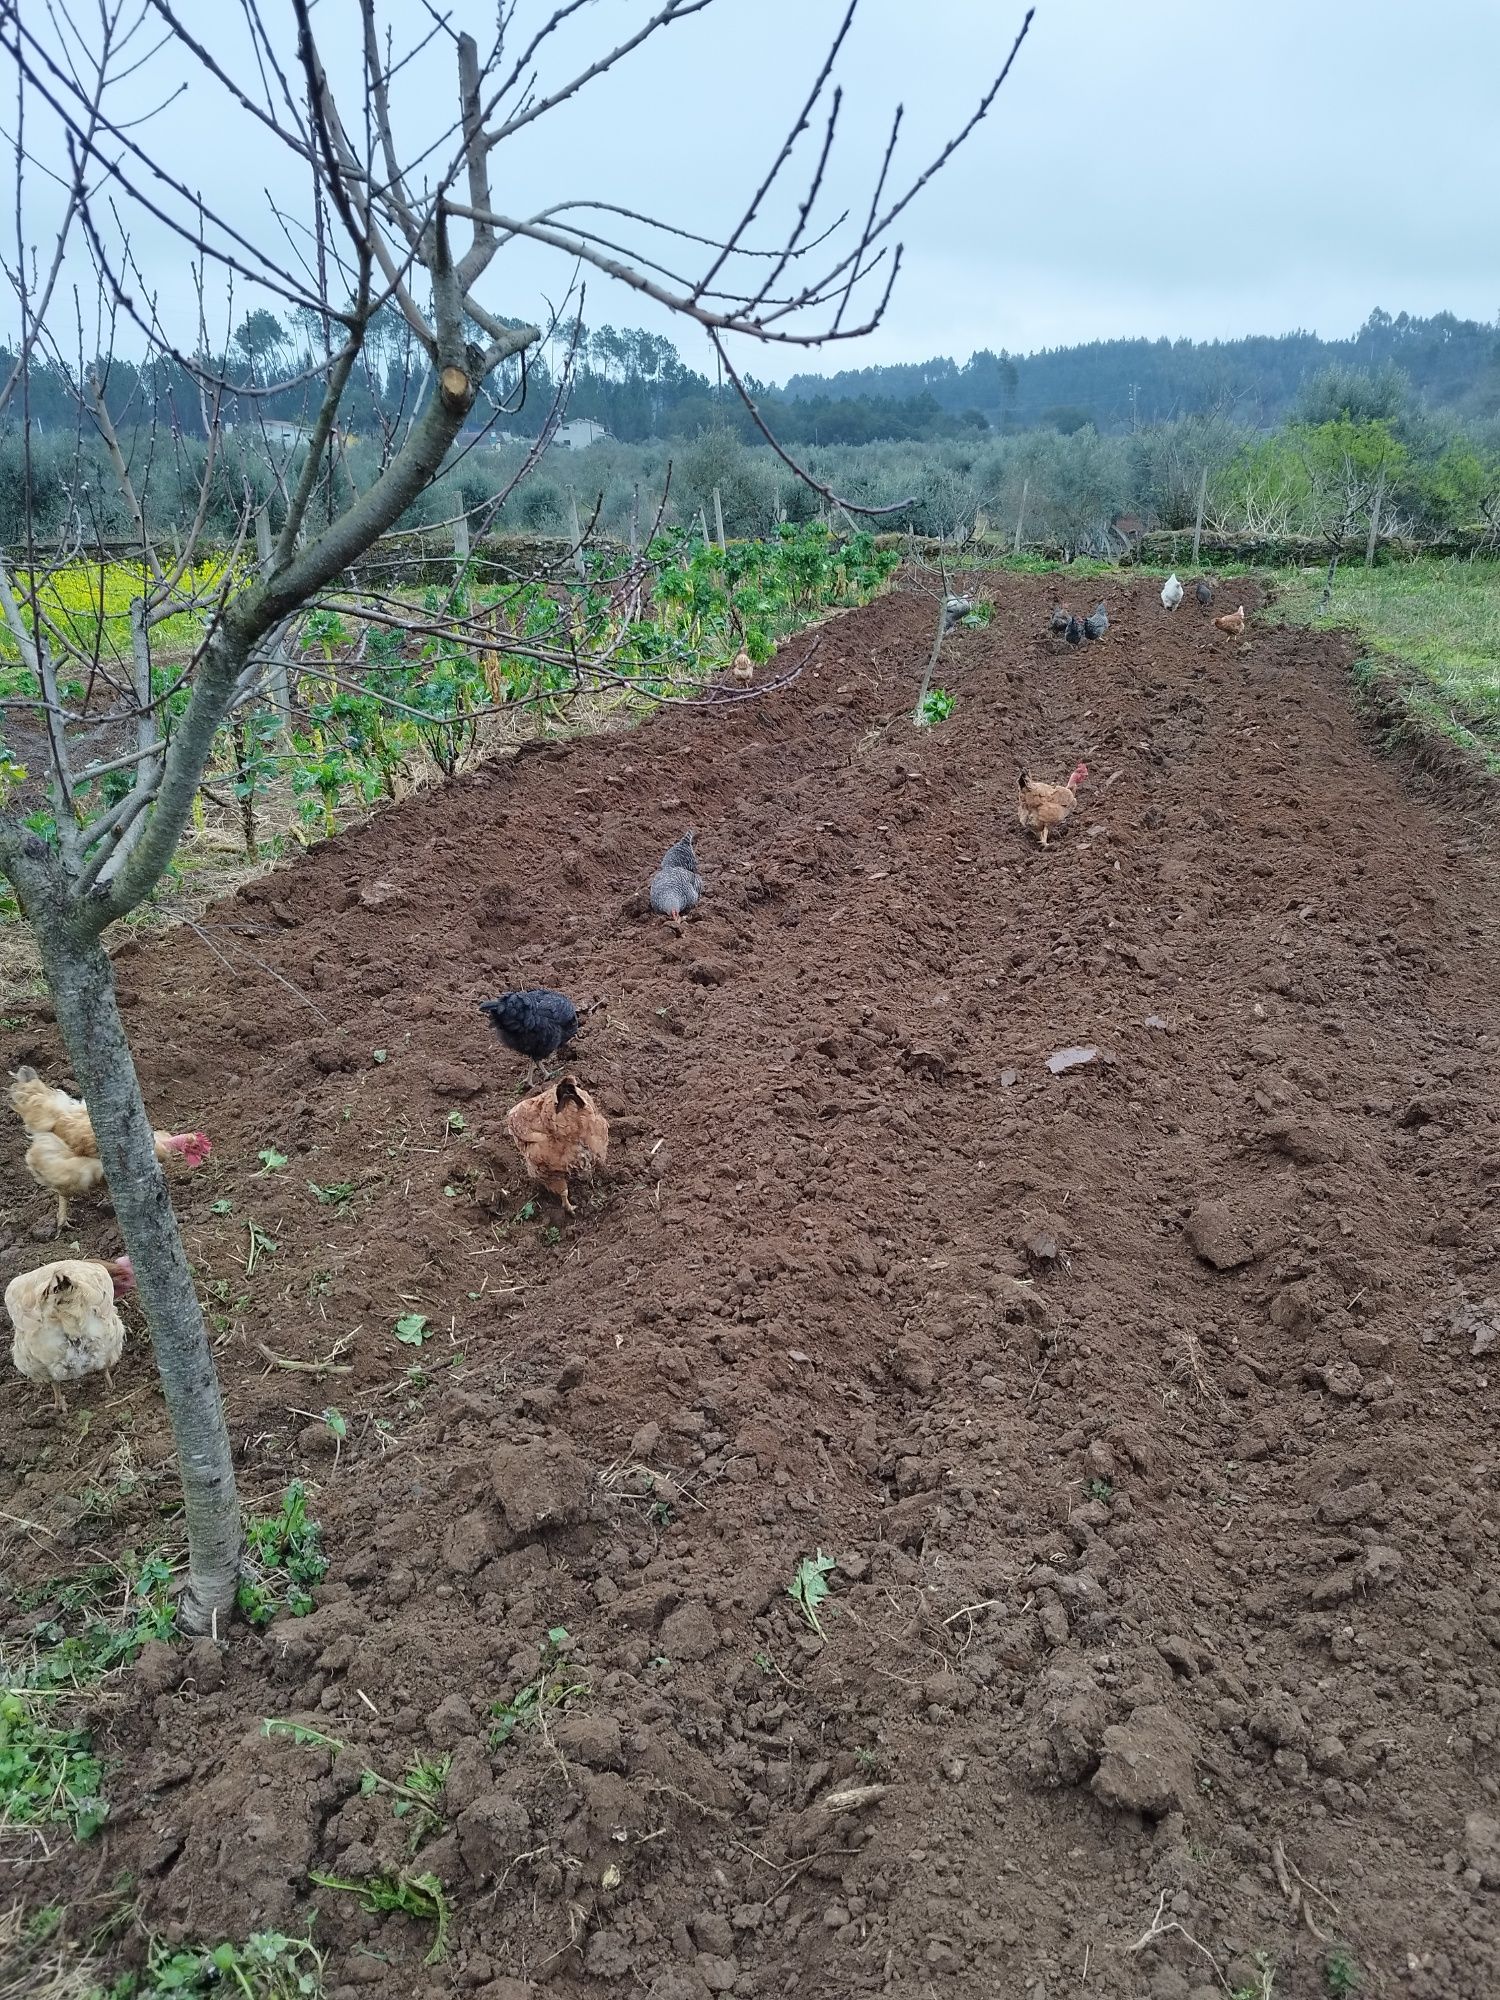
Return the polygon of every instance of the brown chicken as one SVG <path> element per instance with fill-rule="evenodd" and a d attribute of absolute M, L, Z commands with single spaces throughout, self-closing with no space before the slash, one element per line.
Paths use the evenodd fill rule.
<path fill-rule="evenodd" d="M 58 1195 L 57 1233 L 66 1225 L 70 1199 L 96 1191 L 103 1183 L 103 1170 L 86 1104 L 62 1090 L 44 1083 L 33 1069 L 25 1066 L 15 1072 L 9 1094 L 10 1102 L 23 1124 L 30 1140 L 24 1161 L 34 1180 Z M 166 1164 L 179 1160 L 189 1168 L 200 1166 L 210 1153 L 210 1141 L 201 1133 L 171 1133 L 159 1131 L 154 1134 L 156 1156 Z"/>
<path fill-rule="evenodd" d="M 1244 630 L 1246 620 L 1245 607 L 1241 604 L 1235 611 L 1215 617 L 1213 623 L 1216 628 L 1232 636 L 1238 637 Z"/>
<path fill-rule="evenodd" d="M 736 656 L 732 668 L 733 676 L 736 681 L 748 684 L 754 680 L 754 664 L 747 651 L 742 648 Z"/>
<path fill-rule="evenodd" d="M 50 1383 L 54 1408 L 67 1410 L 60 1385 L 101 1370 L 110 1384 L 112 1370 L 123 1352 L 124 1328 L 115 1305 L 116 1295 L 134 1286 L 130 1259 L 123 1257 L 110 1263 L 87 1260 L 61 1260 L 18 1275 L 5 1289 L 5 1306 L 14 1331 L 11 1357 L 18 1372 L 29 1381 Z"/>
<path fill-rule="evenodd" d="M 1031 780 L 1023 770 L 1018 779 L 1018 819 L 1023 828 L 1037 835 L 1042 846 L 1046 846 L 1051 831 L 1064 825 L 1076 803 L 1076 791 L 1088 776 L 1088 766 L 1080 761 L 1063 785 Z"/>
<path fill-rule="evenodd" d="M 568 1186 L 570 1177 L 591 1178 L 607 1157 L 609 1134 L 608 1122 L 592 1096 L 569 1072 L 547 1087 L 519 1101 L 506 1116 L 507 1130 L 520 1151 L 528 1175 L 559 1200 L 567 1213 L 575 1212 Z"/>

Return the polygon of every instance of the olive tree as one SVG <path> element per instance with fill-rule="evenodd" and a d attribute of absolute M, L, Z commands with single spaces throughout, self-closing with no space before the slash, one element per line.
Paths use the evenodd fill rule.
<path fill-rule="evenodd" d="M 896 184 L 895 133 L 874 164 L 869 204 L 825 223 L 818 210 L 842 101 L 833 76 L 858 6 L 850 4 L 742 208 L 708 235 L 606 199 L 559 199 L 533 213 L 507 206 L 506 150 L 582 92 L 715 0 L 663 0 L 617 43 L 563 63 L 586 0 L 566 0 L 525 27 L 525 0 L 440 11 L 380 0 L 189 9 L 168 0 L 109 0 L 71 11 L 0 1 L 0 48 L 10 68 L 20 231 L 6 265 L 18 328 L 0 405 L 29 469 L 28 368 L 68 367 L 81 434 L 108 466 L 126 510 L 138 583 L 121 658 L 54 615 L 44 588 L 48 559 L 32 534 L 0 579 L 0 618 L 27 685 L 4 699 L 36 771 L 0 758 L 0 864 L 35 935 L 63 1040 L 92 1115 L 102 1165 L 138 1284 L 180 1458 L 189 1560 L 181 1617 L 187 1629 L 221 1629 L 234 1603 L 243 1538 L 230 1442 L 206 1331 L 116 1000 L 106 942 L 111 928 L 153 894 L 181 841 L 220 729 L 267 686 L 287 624 L 371 550 L 441 474 L 457 440 L 550 337 L 544 316 L 519 317 L 503 276 L 506 250 L 524 243 L 557 254 L 566 311 L 581 312 L 572 273 L 588 269 L 703 327 L 725 357 L 733 340 L 802 347 L 854 338 L 878 325 L 901 261 L 893 229 L 912 199 L 989 109 L 1025 35 L 1029 13 L 991 84 L 939 154 Z M 277 464 L 277 531 L 253 561 L 256 495 L 245 490 L 235 542 L 210 552 L 204 530 L 231 407 L 243 417 L 300 384 L 308 397 L 306 426 Z M 396 316 L 417 361 L 408 416 L 386 436 L 374 478 L 352 484 L 340 449 L 362 369 L 391 370 Z M 168 547 L 143 501 L 142 480 L 189 414 L 205 440 L 199 506 Z M 196 173 L 178 168 L 143 91 L 185 89 L 213 98 L 225 135 Z M 196 412 L 136 401 L 130 435 L 110 388 L 117 355 L 142 379 L 159 363 L 193 386 Z M 259 160 L 289 154 L 307 194 L 300 213 L 273 202 L 256 235 L 232 189 L 260 183 Z M 199 317 L 190 336 L 157 297 L 168 258 L 193 268 Z M 102 342 L 92 355 L 76 337 L 82 256 L 101 300 Z M 159 658 L 156 634 L 187 611 L 200 634 L 188 660 Z M 424 68 L 445 59 L 453 93 L 434 136 Z M 319 335 L 296 379 L 272 324 Z M 26 223 L 46 211 L 55 243 L 38 255 Z M 71 534 L 83 543 L 90 502 L 78 492 Z M 456 25 L 464 14 L 488 22 L 485 41 Z M 559 139 L 559 182 L 573 166 Z"/>

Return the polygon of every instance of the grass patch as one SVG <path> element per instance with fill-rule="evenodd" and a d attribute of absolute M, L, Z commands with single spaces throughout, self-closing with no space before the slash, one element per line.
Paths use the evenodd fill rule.
<path fill-rule="evenodd" d="M 1357 564 L 1337 573 L 1328 612 L 1321 611 L 1324 572 L 1278 573 L 1276 597 L 1265 616 L 1316 629 L 1353 628 L 1369 650 L 1355 669 L 1356 681 L 1369 691 L 1395 696 L 1417 735 L 1437 735 L 1455 744 L 1493 774 L 1500 775 L 1500 564 L 1453 558 L 1384 564 L 1368 570 Z"/>
<path fill-rule="evenodd" d="M 164 1558 L 154 1555 L 121 1571 L 104 1566 L 31 1595 L 26 1610 L 48 1602 L 56 1613 L 35 1625 L 26 1656 L 5 1661 L 0 1680 L 0 1825 L 38 1828 L 65 1825 L 79 1842 L 92 1837 L 107 1817 L 103 1768 L 74 1713 L 78 1695 L 98 1685 L 108 1674 L 133 1662 L 148 1641 L 173 1637 L 176 1617 L 168 1595 L 172 1572 Z M 117 1589 L 123 1577 L 126 1588 L 125 1611 L 118 1622 L 94 1615 L 106 1589 Z"/>

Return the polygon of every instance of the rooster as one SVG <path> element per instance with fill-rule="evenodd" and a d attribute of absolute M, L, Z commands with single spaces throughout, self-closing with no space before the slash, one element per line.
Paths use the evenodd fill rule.
<path fill-rule="evenodd" d="M 1242 603 L 1236 610 L 1217 617 L 1213 620 L 1215 627 L 1233 637 L 1239 637 L 1243 632 L 1247 616 Z"/>
<path fill-rule="evenodd" d="M 22 1121 L 30 1142 L 24 1160 L 32 1179 L 58 1196 L 57 1234 L 66 1226 L 70 1199 L 96 1191 L 105 1179 L 87 1106 L 61 1089 L 45 1084 L 33 1068 L 23 1066 L 14 1075 L 9 1093 L 10 1103 Z M 153 1135 L 157 1158 L 167 1165 L 178 1160 L 191 1170 L 201 1165 L 211 1153 L 209 1138 L 199 1132 L 171 1133 L 157 1130 Z"/>
<path fill-rule="evenodd" d="M 1042 846 L 1046 847 L 1050 832 L 1066 822 L 1076 803 L 1076 791 L 1088 776 L 1087 764 L 1079 762 L 1064 785 L 1031 780 L 1023 770 L 1018 779 L 1018 819 L 1023 828 L 1037 835 Z"/>
<path fill-rule="evenodd" d="M 527 1174 L 558 1199 L 567 1213 L 575 1213 L 568 1185 L 570 1176 L 590 1178 L 608 1156 L 609 1124 L 594 1098 L 567 1072 L 548 1087 L 519 1101 L 507 1115 L 506 1128 L 521 1153 Z"/>
<path fill-rule="evenodd" d="M 60 1385 L 101 1370 L 112 1387 L 112 1370 L 123 1352 L 124 1328 L 115 1305 L 116 1296 L 133 1287 L 133 1272 L 128 1256 L 109 1263 L 71 1259 L 50 1263 L 15 1277 L 5 1289 L 5 1306 L 13 1328 L 12 1359 L 16 1370 L 29 1381 L 50 1383 L 54 1408 L 67 1411 Z"/>

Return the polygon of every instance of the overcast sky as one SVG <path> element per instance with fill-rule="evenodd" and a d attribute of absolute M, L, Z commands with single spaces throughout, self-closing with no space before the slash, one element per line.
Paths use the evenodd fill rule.
<path fill-rule="evenodd" d="M 1015 351 L 1118 335 L 1215 337 L 1307 327 L 1331 336 L 1351 332 L 1374 306 L 1493 319 L 1500 310 L 1500 158 L 1485 95 L 1500 72 L 1500 3 L 1482 0 L 1040 0 L 1031 34 L 990 117 L 902 220 L 905 273 L 880 331 L 819 354 L 756 348 L 741 358 L 760 377 L 991 347 Z M 527 213 L 549 201 L 599 195 L 711 235 L 734 221 L 779 143 L 843 10 L 843 0 L 714 0 L 495 156 L 497 206 Z M 865 0 L 836 72 L 846 100 L 824 219 L 868 191 L 895 104 L 907 107 L 899 164 L 924 165 L 997 69 L 1025 11 L 1010 0 Z M 138 135 L 230 221 L 286 256 L 265 193 L 296 207 L 307 175 L 198 76 L 165 116 Z M 569 263 L 525 245 L 503 255 L 482 290 L 501 313 L 532 316 L 567 289 Z M 182 253 L 149 221 L 136 220 L 135 251 L 179 336 L 191 339 L 192 287 Z M 548 84 L 644 19 L 646 0 L 591 0 L 559 41 Z M 436 50 L 403 77 L 405 132 L 424 141 L 451 112 L 450 55 Z M 314 15 L 351 123 L 357 123 L 354 0 L 317 0 Z M 664 315 L 615 283 L 590 273 L 586 321 L 673 329 Z M 252 75 L 238 10 L 214 0 L 192 22 L 243 78 Z M 131 85 L 141 109 L 190 72 L 168 51 Z M 494 0 L 452 0 L 451 17 L 484 40 L 494 21 Z M 387 0 L 398 48 L 425 17 L 418 0 Z M 50 198 L 34 176 L 27 193 L 27 234 L 43 240 Z M 264 0 L 264 15 L 294 60 L 287 0 Z M 678 326 L 678 343 L 694 365 L 713 366 L 701 333 Z M 34 106 L 27 131 L 45 152 L 44 117 Z M 521 19 L 547 11 L 521 0 Z"/>

